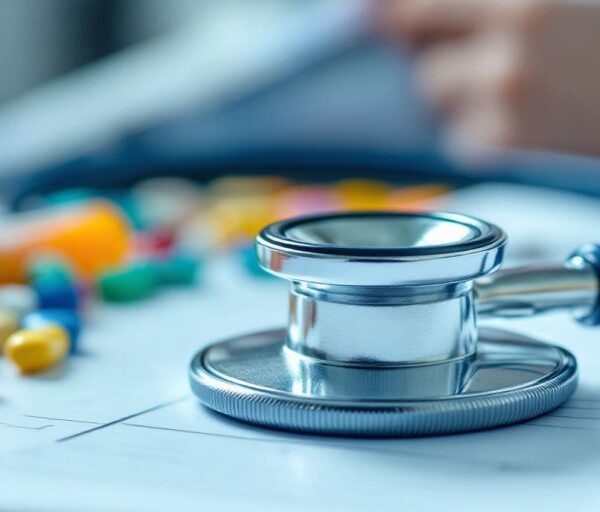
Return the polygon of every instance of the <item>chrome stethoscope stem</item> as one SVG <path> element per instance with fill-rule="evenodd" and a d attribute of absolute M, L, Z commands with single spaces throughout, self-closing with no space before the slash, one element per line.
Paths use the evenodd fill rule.
<path fill-rule="evenodd" d="M 315 285 L 303 282 L 292 282 L 290 297 L 290 311 L 286 346 L 295 352 L 325 360 L 344 363 L 360 361 L 366 364 L 415 364 L 434 361 L 443 361 L 471 355 L 475 352 L 477 339 L 475 308 L 471 281 L 445 285 L 434 285 L 410 287 L 359 287 Z"/>
<path fill-rule="evenodd" d="M 599 288 L 598 274 L 593 264 L 585 254 L 578 252 L 569 258 L 564 265 L 536 267 L 525 267 L 502 270 L 474 281 L 474 294 L 478 316 L 515 317 L 527 317 L 558 310 L 571 310 L 576 318 L 584 323 L 596 323 L 593 314 L 598 302 Z"/>

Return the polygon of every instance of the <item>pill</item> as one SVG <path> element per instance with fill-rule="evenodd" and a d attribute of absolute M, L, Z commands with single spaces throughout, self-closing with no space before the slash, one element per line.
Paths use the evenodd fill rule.
<path fill-rule="evenodd" d="M 19 329 L 19 317 L 13 312 L 7 309 L 0 309 L 0 350 L 3 347 L 8 337 Z"/>
<path fill-rule="evenodd" d="M 380 181 L 363 179 L 348 179 L 340 182 L 336 187 L 342 198 L 345 209 L 358 210 L 367 210 L 390 209 L 390 195 L 391 187 L 385 183 Z"/>
<path fill-rule="evenodd" d="M 29 277 L 30 281 L 39 283 L 43 281 L 45 283 L 61 283 L 70 282 L 74 280 L 73 272 L 68 262 L 63 258 L 59 256 L 49 256 L 38 256 L 33 258 L 29 265 Z"/>
<path fill-rule="evenodd" d="M 111 191 L 103 195 L 103 198 L 109 201 L 113 204 L 116 205 L 121 212 L 127 219 L 129 224 L 136 230 L 144 229 L 146 227 L 144 222 L 140 215 L 139 210 L 135 201 L 131 194 L 127 191 Z"/>
<path fill-rule="evenodd" d="M 0 224 L 3 235 L 0 239 L 0 283 L 25 283 L 28 277 L 28 263 L 36 254 L 45 253 L 60 254 L 70 261 L 78 275 L 85 277 L 94 277 L 107 269 L 121 264 L 130 249 L 130 230 L 121 212 L 113 205 L 104 201 L 92 201 L 87 203 L 71 204 L 7 216 Z"/>
<path fill-rule="evenodd" d="M 220 198 L 214 203 L 209 214 L 211 221 L 215 227 L 222 245 L 230 245 L 241 240 L 253 239 L 264 226 L 274 221 L 276 217 L 275 208 L 276 204 L 273 198 L 261 196 L 234 196 Z"/>
<path fill-rule="evenodd" d="M 132 195 L 139 213 L 140 218 L 145 228 L 154 229 L 173 229 L 189 218 L 202 202 L 202 196 L 201 191 L 197 184 L 187 179 L 172 177 L 163 177 L 161 178 L 153 178 L 142 181 L 133 188 Z"/>
<path fill-rule="evenodd" d="M 23 373 L 32 373 L 44 370 L 60 362 L 66 355 L 69 349 L 68 333 L 64 328 L 58 325 L 48 325 L 48 326 L 32 329 L 22 329 L 9 336 L 4 345 L 4 355 Z"/>
<path fill-rule="evenodd" d="M 342 210 L 344 205 L 340 194 L 335 190 L 325 187 L 293 187 L 284 191 L 278 196 L 276 210 L 278 219 L 309 214 L 329 212 Z"/>
<path fill-rule="evenodd" d="M 223 195 L 234 196 L 271 196 L 286 188 L 290 185 L 289 181 L 284 178 L 277 176 L 224 176 L 213 181 L 210 185 L 210 193 L 213 195 L 225 196 Z"/>
<path fill-rule="evenodd" d="M 174 255 L 172 257 L 154 262 L 158 284 L 163 285 L 190 285 L 196 282 L 200 267 L 200 261 L 196 258 L 184 255 Z"/>
<path fill-rule="evenodd" d="M 38 298 L 36 292 L 32 287 L 25 285 L 5 285 L 0 287 L 0 309 L 5 309 L 14 313 L 19 319 L 25 315 L 37 309 L 38 305 Z"/>
<path fill-rule="evenodd" d="M 73 310 L 65 309 L 48 309 L 34 312 L 29 314 L 24 317 L 21 324 L 24 329 L 35 329 L 52 325 L 59 325 L 67 331 L 69 338 L 70 353 L 76 352 L 81 328 L 81 321 L 79 317 Z M 0 311 L 0 327 L 2 323 L 2 316 Z"/>
<path fill-rule="evenodd" d="M 390 203 L 393 209 L 409 209 L 414 210 L 430 208 L 434 200 L 438 200 L 445 195 L 449 194 L 451 190 L 447 185 L 439 184 L 429 184 L 427 185 L 418 185 L 400 188 L 396 189 L 390 193 Z"/>
<path fill-rule="evenodd" d="M 116 269 L 106 272 L 99 277 L 98 284 L 98 290 L 102 299 L 108 302 L 129 302 L 139 300 L 150 296 L 154 291 L 157 284 L 156 268 L 151 263 L 135 263 L 125 267 Z"/>
<path fill-rule="evenodd" d="M 210 216 L 203 214 L 199 214 L 194 216 L 184 224 L 178 232 L 177 243 L 177 247 L 187 253 L 198 254 L 205 254 L 210 252 L 216 248 L 223 242 L 223 238 L 220 229 Z"/>
<path fill-rule="evenodd" d="M 216 180 L 211 184 L 210 189 L 212 200 L 206 214 L 215 239 L 218 245 L 232 246 L 253 239 L 264 226 L 277 219 L 276 200 L 278 195 L 289 186 L 289 182 L 280 178 L 268 176 L 264 177 L 227 177 Z"/>
<path fill-rule="evenodd" d="M 145 232 L 136 234 L 133 245 L 134 254 L 140 258 L 151 258 L 157 256 L 163 256 L 168 254 L 173 250 L 176 239 L 175 233 L 171 230 L 164 229 L 151 232 Z"/>
<path fill-rule="evenodd" d="M 75 310 L 79 308 L 81 301 L 80 293 L 76 283 L 68 281 L 59 282 L 42 279 L 33 283 L 33 286 L 37 295 L 38 309 L 70 309 Z"/>

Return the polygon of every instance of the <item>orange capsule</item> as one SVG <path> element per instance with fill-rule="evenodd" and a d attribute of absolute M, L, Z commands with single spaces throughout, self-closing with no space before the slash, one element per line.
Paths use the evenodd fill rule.
<path fill-rule="evenodd" d="M 432 202 L 448 194 L 452 190 L 447 185 L 441 184 L 425 184 L 400 188 L 396 189 L 390 193 L 390 205 L 395 209 L 422 210 L 428 209 L 432 206 Z"/>
<path fill-rule="evenodd" d="M 130 245 L 130 229 L 121 212 L 111 203 L 103 201 L 95 201 L 87 203 L 68 205 L 7 216 L 5 222 L 0 224 L 3 235 L 0 239 L 0 283 L 26 282 L 28 277 L 28 262 L 37 255 L 47 253 L 58 254 L 67 258 L 79 275 L 85 278 L 92 278 L 107 269 L 119 265 L 128 254 Z"/>

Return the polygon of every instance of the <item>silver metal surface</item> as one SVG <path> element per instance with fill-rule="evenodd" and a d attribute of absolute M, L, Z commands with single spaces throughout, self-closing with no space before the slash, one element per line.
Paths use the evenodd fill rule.
<path fill-rule="evenodd" d="M 600 323 L 598 272 L 600 248 L 593 246 L 578 250 L 563 266 L 495 272 L 502 262 L 506 237 L 497 226 L 467 216 L 448 213 L 382 213 L 336 214 L 287 220 L 266 227 L 256 239 L 260 263 L 267 271 L 290 282 L 289 322 L 286 329 L 243 336 L 210 346 L 193 358 L 190 375 L 193 389 L 205 405 L 236 418 L 278 428 L 333 434 L 378 436 L 435 434 L 474 430 L 521 421 L 553 409 L 569 397 L 576 387 L 576 364 L 572 355 L 563 349 L 505 332 L 477 328 L 477 315 L 521 316 L 568 308 L 587 324 Z"/>
<path fill-rule="evenodd" d="M 294 282 L 290 295 L 289 321 L 286 342 L 289 348 L 301 353 L 333 361 L 386 364 L 391 363 L 409 363 L 446 360 L 474 353 L 477 334 L 476 330 L 474 305 L 470 283 L 450 287 L 428 287 L 426 291 L 415 289 L 408 297 L 401 294 L 401 290 L 383 287 L 353 290 L 357 295 L 344 294 L 345 287 L 324 290 L 320 287 L 317 294 L 309 285 Z"/>
<path fill-rule="evenodd" d="M 309 217 L 276 223 L 263 230 L 257 238 L 257 250 L 260 263 L 268 272 L 287 280 L 329 285 L 350 286 L 421 286 L 429 284 L 445 284 L 471 280 L 497 270 L 502 260 L 506 236 L 497 226 L 463 215 L 437 212 L 431 214 L 385 213 L 357 213 Z M 319 243 L 315 234 L 323 224 L 329 226 L 327 234 L 320 237 L 331 239 L 334 243 Z M 353 233 L 348 227 L 358 224 L 354 231 L 367 224 L 371 235 Z M 443 229 L 450 230 L 453 236 L 445 238 L 438 233 Z M 410 233 L 393 233 L 393 229 L 410 228 Z M 341 245 L 342 241 L 352 241 L 368 245 Z M 331 232 L 335 228 L 345 232 L 336 237 Z M 412 226 L 413 222 L 423 232 L 419 235 Z M 436 223 L 440 226 L 435 236 L 433 227 Z M 424 245 L 428 240 L 434 245 Z M 400 245 L 393 245 L 394 238 Z"/>
<path fill-rule="evenodd" d="M 570 309 L 577 316 L 590 310 L 598 300 L 598 282 L 595 271 L 581 262 L 575 266 L 573 264 L 549 267 L 530 267 L 502 270 L 475 282 L 475 294 L 478 314 L 509 317 L 529 316 L 561 309 Z"/>
<path fill-rule="evenodd" d="M 444 213 L 426 214 L 354 213 L 345 215 L 328 215 L 281 222 L 268 227 L 259 235 L 257 242 L 261 264 L 269 271 L 291 282 L 289 323 L 286 341 L 288 348 L 300 353 L 338 362 L 388 364 L 439 361 L 474 354 L 477 334 L 471 280 L 496 270 L 502 260 L 505 234 L 493 225 L 465 216 Z"/>
<path fill-rule="evenodd" d="M 481 329 L 477 355 L 443 363 L 389 366 L 337 364 L 304 356 L 290 350 L 285 345 L 285 329 L 243 336 L 212 345 L 198 354 L 191 363 L 190 378 L 192 388 L 203 403 L 214 410 L 241 420 L 281 429 L 326 434 L 361 436 L 418 436 L 477 430 L 518 422 L 540 415 L 559 406 L 574 392 L 577 380 L 575 358 L 564 349 L 498 330 Z"/>

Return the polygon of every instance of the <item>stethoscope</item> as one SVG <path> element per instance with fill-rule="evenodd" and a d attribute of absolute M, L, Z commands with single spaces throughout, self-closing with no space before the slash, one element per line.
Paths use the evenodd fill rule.
<path fill-rule="evenodd" d="M 589 325 L 600 323 L 599 281 L 600 273 L 600 245 L 584 246 L 571 255 L 564 265 L 496 271 L 502 263 L 506 239 L 504 232 L 494 225 L 465 215 L 438 212 L 424 213 L 367 212 L 319 215 L 282 221 L 266 227 L 257 237 L 258 260 L 267 271 L 291 282 L 288 328 L 248 334 L 214 344 L 200 351 L 191 361 L 190 376 L 193 391 L 207 407 L 240 420 L 283 429 L 324 434 L 371 436 L 412 436 L 477 430 L 522 421 L 554 409 L 569 398 L 577 386 L 576 360 L 568 350 L 507 331 L 477 326 L 478 316 L 523 316 L 569 307 L 579 321 Z"/>

